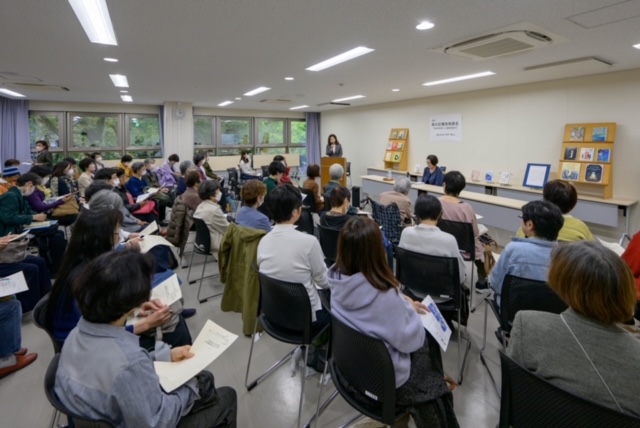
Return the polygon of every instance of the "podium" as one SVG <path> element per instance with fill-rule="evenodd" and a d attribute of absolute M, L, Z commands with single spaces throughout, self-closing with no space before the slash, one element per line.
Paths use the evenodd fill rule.
<path fill-rule="evenodd" d="M 330 172 L 329 173 L 330 167 L 334 164 L 339 164 L 343 167 L 344 173 L 340 181 L 341 185 L 346 187 L 346 164 L 347 160 L 343 156 L 342 158 L 332 157 L 321 157 L 321 188 L 322 190 L 331 179 Z"/>

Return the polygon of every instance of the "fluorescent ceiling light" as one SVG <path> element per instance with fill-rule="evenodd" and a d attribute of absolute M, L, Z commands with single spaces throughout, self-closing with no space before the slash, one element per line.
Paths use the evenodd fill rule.
<path fill-rule="evenodd" d="M 218 105 L 218 106 L 223 107 L 228 105 L 233 104 L 233 101 L 228 100 L 223 102 L 219 104 Z"/>
<path fill-rule="evenodd" d="M 240 100 L 243 98 L 239 97 L 235 97 L 235 100 Z"/>
<path fill-rule="evenodd" d="M 1 90 L 0 88 L 0 93 L 3 93 L 10 96 L 17 97 L 26 97 L 26 96 L 16 92 L 12 91 L 11 90 L 2 88 Z"/>
<path fill-rule="evenodd" d="M 371 52 L 375 50 L 366 47 L 357 47 L 349 51 L 343 53 L 307 68 L 305 70 L 314 71 L 320 71 L 333 66 Z"/>
<path fill-rule="evenodd" d="M 434 24 L 428 21 L 423 21 L 415 27 L 417 28 L 415 29 L 421 30 L 425 30 L 430 29 L 434 27 Z"/>
<path fill-rule="evenodd" d="M 118 59 L 112 58 L 104 58 L 104 61 L 109 62 L 118 62 Z"/>
<path fill-rule="evenodd" d="M 366 97 L 363 95 L 355 95 L 357 96 L 353 96 L 342 98 L 332 100 L 332 102 L 340 102 L 357 99 Z"/>
<path fill-rule="evenodd" d="M 117 46 L 117 42 L 105 0 L 68 0 L 89 39 L 92 43 L 96 43 Z"/>
<path fill-rule="evenodd" d="M 129 92 L 126 90 L 120 90 L 120 93 L 124 93 L 125 94 Z"/>
<path fill-rule="evenodd" d="M 246 93 L 243 94 L 246 96 L 251 96 L 267 91 L 271 89 L 272 88 L 264 87 L 259 87 L 255 89 Z"/>
<path fill-rule="evenodd" d="M 128 88 L 129 86 L 127 78 L 125 75 L 115 74 L 111 74 L 109 75 L 114 85 L 114 86 L 119 87 Z"/>
<path fill-rule="evenodd" d="M 289 81 L 293 81 L 294 79 L 294 77 L 285 77 L 285 80 Z"/>
<path fill-rule="evenodd" d="M 132 102 L 133 100 L 131 96 L 129 95 L 121 95 L 121 97 L 122 101 L 127 102 Z"/>
<path fill-rule="evenodd" d="M 398 92 L 401 90 L 399 89 L 392 89 L 393 92 Z"/>
<path fill-rule="evenodd" d="M 290 110 L 295 110 L 310 107 L 307 105 L 299 105 L 301 106 L 291 107 Z"/>
<path fill-rule="evenodd" d="M 637 44 L 632 46 L 635 47 L 633 48 L 640 49 L 640 44 Z"/>
<path fill-rule="evenodd" d="M 431 86 L 448 83 L 465 80 L 493 75 L 496 73 L 489 71 L 486 72 L 483 72 L 474 74 L 461 76 L 437 81 L 428 82 L 423 84 L 425 86 Z"/>

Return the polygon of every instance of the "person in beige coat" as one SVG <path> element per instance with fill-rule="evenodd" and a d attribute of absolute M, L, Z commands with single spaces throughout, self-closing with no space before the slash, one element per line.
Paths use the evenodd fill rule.
<path fill-rule="evenodd" d="M 207 180 L 199 186 L 198 192 L 202 202 L 197 208 L 193 216 L 195 218 L 203 220 L 207 226 L 209 230 L 211 238 L 211 251 L 216 257 L 220 249 L 221 243 L 229 225 L 226 217 L 218 203 L 221 196 L 218 182 L 214 180 Z"/>

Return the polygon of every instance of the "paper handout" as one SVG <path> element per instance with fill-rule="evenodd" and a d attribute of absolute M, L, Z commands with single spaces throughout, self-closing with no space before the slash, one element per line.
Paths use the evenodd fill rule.
<path fill-rule="evenodd" d="M 440 345 L 443 351 L 446 351 L 449 341 L 452 332 L 443 317 L 432 298 L 430 296 L 426 296 L 422 303 L 431 311 L 426 314 L 420 314 L 421 321 L 426 330 L 433 336 Z"/>
<path fill-rule="evenodd" d="M 29 290 L 23 273 L 24 272 L 20 271 L 4 278 L 0 278 L 0 297 L 8 296 Z"/>
<path fill-rule="evenodd" d="M 236 340 L 238 336 L 229 332 L 210 320 L 207 321 L 190 350 L 195 354 L 192 358 L 177 362 L 154 362 L 155 371 L 159 378 L 162 388 L 168 393 L 173 391 L 191 379 L 198 373 L 203 370 L 215 360 Z"/>
<path fill-rule="evenodd" d="M 153 194 L 147 193 L 139 195 L 136 199 L 136 203 L 138 203 L 138 204 L 144 201 L 149 198 Z"/>
<path fill-rule="evenodd" d="M 151 293 L 150 300 L 159 299 L 163 305 L 169 306 L 182 298 L 182 295 L 177 275 L 175 274 L 170 277 L 152 289 Z M 126 325 L 136 325 L 146 318 L 134 316 L 127 319 Z M 137 315 L 139 309 L 135 311 Z"/>
<path fill-rule="evenodd" d="M 157 235 L 146 235 L 139 243 L 141 253 L 146 253 L 154 247 L 160 245 L 170 246 L 173 247 L 171 243 L 161 236 Z"/>
<path fill-rule="evenodd" d="M 154 221 L 139 233 L 141 234 L 139 235 L 146 236 L 150 235 L 152 234 L 158 230 L 158 226 L 156 221 Z"/>
<path fill-rule="evenodd" d="M 24 237 L 29 233 L 30 229 L 26 229 L 20 234 L 14 236 L 7 242 L 11 242 L 22 239 Z"/>
<path fill-rule="evenodd" d="M 615 252 L 618 256 L 622 256 L 626 249 L 619 244 L 614 242 L 612 243 L 604 241 L 598 237 L 598 241 L 604 246 Z"/>

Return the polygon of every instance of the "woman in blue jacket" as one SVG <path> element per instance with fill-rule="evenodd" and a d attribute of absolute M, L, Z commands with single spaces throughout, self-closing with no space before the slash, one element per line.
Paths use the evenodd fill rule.
<path fill-rule="evenodd" d="M 422 182 L 426 184 L 441 186 L 443 184 L 444 174 L 442 169 L 437 166 L 438 162 L 438 157 L 432 154 L 427 157 L 427 166 L 424 170 Z"/>

